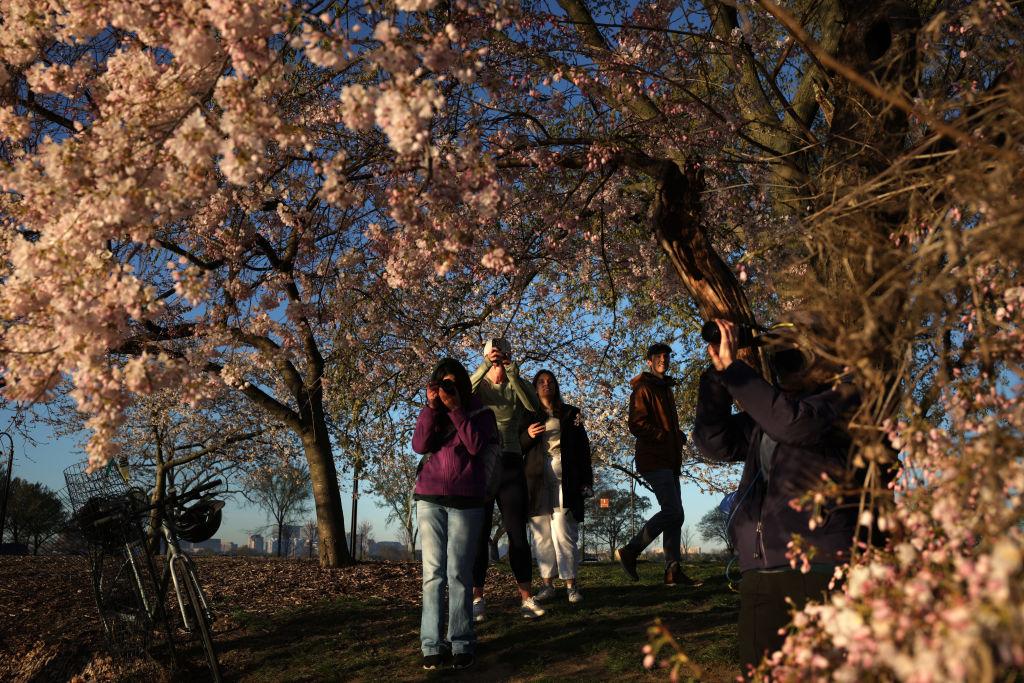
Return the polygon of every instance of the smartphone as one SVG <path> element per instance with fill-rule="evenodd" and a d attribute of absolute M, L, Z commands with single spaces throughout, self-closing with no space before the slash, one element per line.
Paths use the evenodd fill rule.
<path fill-rule="evenodd" d="M 493 350 L 497 350 L 507 357 L 508 353 L 508 346 L 505 339 L 501 338 L 491 338 L 486 341 L 484 347 L 484 355 L 487 356 Z"/>

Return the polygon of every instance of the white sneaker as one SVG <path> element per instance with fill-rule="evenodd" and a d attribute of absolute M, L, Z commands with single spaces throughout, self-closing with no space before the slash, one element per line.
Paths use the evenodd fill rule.
<path fill-rule="evenodd" d="M 583 598 L 582 594 L 578 588 L 573 587 L 571 588 L 567 588 L 568 599 L 570 603 L 575 604 L 582 602 Z"/>
<path fill-rule="evenodd" d="M 537 605 L 533 597 L 529 597 L 522 601 L 521 608 L 521 613 L 524 618 L 529 619 L 539 618 L 545 614 L 545 610 Z"/>
<path fill-rule="evenodd" d="M 554 586 L 545 584 L 532 598 L 537 602 L 544 602 L 555 597 L 556 593 Z"/>
<path fill-rule="evenodd" d="M 472 608 L 474 622 L 479 623 L 485 621 L 486 617 L 486 605 L 484 599 L 482 598 L 474 598 Z"/>

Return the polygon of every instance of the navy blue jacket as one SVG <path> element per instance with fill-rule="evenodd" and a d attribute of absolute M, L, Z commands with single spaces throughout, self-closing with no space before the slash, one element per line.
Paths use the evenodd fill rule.
<path fill-rule="evenodd" d="M 859 401 L 850 387 L 823 387 L 818 391 L 801 395 L 788 394 L 767 382 L 744 362 L 735 361 L 721 373 L 709 368 L 700 378 L 693 441 L 708 460 L 745 463 L 730 530 L 742 570 L 787 567 L 786 550 L 793 533 L 800 534 L 808 545 L 817 549 L 812 562 L 834 563 L 848 560 L 856 527 L 857 505 L 835 505 L 826 513 L 824 523 L 812 531 L 809 527 L 810 511 L 795 510 L 788 504 L 819 480 L 823 471 L 839 481 L 846 469 L 851 441 L 845 429 L 849 414 Z M 764 433 L 777 443 L 766 477 L 761 475 L 761 444 Z M 732 399 L 738 402 L 743 412 L 731 414 Z"/>

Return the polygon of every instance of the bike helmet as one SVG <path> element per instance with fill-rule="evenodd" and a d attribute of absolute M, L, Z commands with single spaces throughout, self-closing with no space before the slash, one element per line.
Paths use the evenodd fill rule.
<path fill-rule="evenodd" d="M 175 526 L 178 537 L 188 542 L 197 543 L 208 540 L 215 535 L 222 521 L 222 509 L 225 505 L 224 501 L 207 498 L 203 498 L 190 506 L 181 510 L 175 518 Z"/>

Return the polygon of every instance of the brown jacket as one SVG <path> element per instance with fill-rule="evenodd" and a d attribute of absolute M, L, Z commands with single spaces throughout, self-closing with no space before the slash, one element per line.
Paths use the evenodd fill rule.
<path fill-rule="evenodd" d="M 628 425 L 630 432 L 636 436 L 636 468 L 640 473 L 660 469 L 671 469 L 678 474 L 680 470 L 682 449 L 687 439 L 680 429 L 672 390 L 675 380 L 670 377 L 659 378 L 648 372 L 644 372 L 631 380 L 632 393 L 630 397 Z"/>

